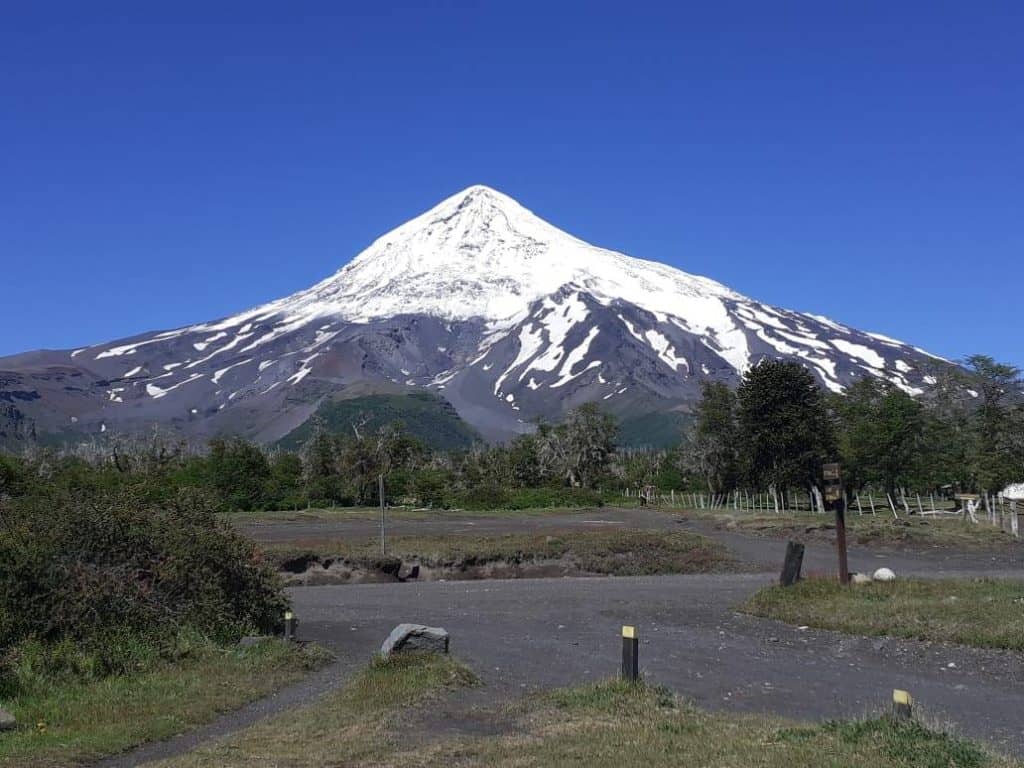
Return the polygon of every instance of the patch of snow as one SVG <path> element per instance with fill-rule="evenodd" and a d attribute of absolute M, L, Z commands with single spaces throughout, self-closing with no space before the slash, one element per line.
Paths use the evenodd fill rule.
<path fill-rule="evenodd" d="M 830 343 L 836 348 L 852 357 L 867 363 L 871 367 L 878 369 L 884 368 L 885 364 L 885 359 L 871 348 L 842 339 L 830 339 Z"/>
<path fill-rule="evenodd" d="M 601 361 L 592 361 L 582 370 L 573 375 L 572 370 L 576 365 L 584 360 L 589 350 L 590 345 L 599 333 L 599 327 L 593 326 L 582 343 L 568 354 L 560 369 L 560 378 L 555 382 L 550 384 L 550 388 L 558 388 L 590 369 L 601 365 Z"/>
<path fill-rule="evenodd" d="M 685 367 L 689 372 L 689 363 L 685 358 L 677 356 L 674 348 L 668 338 L 656 330 L 650 329 L 645 332 L 644 336 L 647 344 L 655 351 L 659 358 L 674 371 L 678 371 L 679 367 Z"/>
<path fill-rule="evenodd" d="M 220 332 L 202 341 L 193 343 L 192 347 L 198 351 L 204 351 L 212 343 L 226 337 L 228 334 L 225 332 Z"/>
<path fill-rule="evenodd" d="M 221 369 L 217 370 L 211 378 L 211 383 L 218 384 L 223 376 L 232 369 L 246 364 L 252 361 L 252 358 L 249 358 L 233 364 Z"/>

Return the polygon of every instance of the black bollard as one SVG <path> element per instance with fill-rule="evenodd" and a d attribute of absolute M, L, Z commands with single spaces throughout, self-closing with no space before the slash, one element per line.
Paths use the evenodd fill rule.
<path fill-rule="evenodd" d="M 790 540 L 787 544 L 784 562 L 780 578 L 780 585 L 784 587 L 790 586 L 800 580 L 800 578 L 805 547 L 802 543 Z"/>
<path fill-rule="evenodd" d="M 622 664 L 621 675 L 622 679 L 631 682 L 635 682 L 639 679 L 638 656 L 638 646 L 639 642 L 636 628 L 632 626 L 622 626 Z"/>

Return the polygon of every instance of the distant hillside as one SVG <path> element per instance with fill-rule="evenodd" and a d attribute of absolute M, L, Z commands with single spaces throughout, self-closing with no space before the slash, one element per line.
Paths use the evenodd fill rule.
<path fill-rule="evenodd" d="M 282 448 L 297 449 L 309 438 L 314 420 L 320 420 L 330 432 L 352 434 L 352 425 L 368 418 L 362 430 L 371 432 L 399 420 L 408 432 L 433 448 L 444 450 L 467 448 L 480 439 L 479 435 L 460 418 L 449 402 L 431 393 L 415 392 L 407 394 L 378 394 L 340 400 L 328 400 L 320 405 L 313 418 L 291 432 L 278 442 Z"/>
<path fill-rule="evenodd" d="M 642 415 L 624 418 L 619 422 L 618 444 L 626 447 L 658 449 L 670 448 L 679 444 L 685 428 L 693 419 L 693 415 L 677 412 L 653 412 Z"/>

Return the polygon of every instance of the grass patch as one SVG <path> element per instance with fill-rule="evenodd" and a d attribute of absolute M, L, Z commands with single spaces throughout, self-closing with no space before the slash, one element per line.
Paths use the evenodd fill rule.
<path fill-rule="evenodd" d="M 961 518 L 909 516 L 901 515 L 899 520 L 885 514 L 859 515 L 854 511 L 848 511 L 846 517 L 848 541 L 857 546 L 883 546 L 917 548 L 954 548 L 982 550 L 1019 546 L 1020 542 L 1010 534 L 984 522 L 972 523 Z M 834 514 L 767 514 L 725 510 L 719 511 L 689 511 L 688 515 L 712 520 L 722 529 L 775 538 L 796 538 L 804 540 L 834 540 Z"/>
<path fill-rule="evenodd" d="M 407 562 L 416 561 L 427 567 L 458 571 L 493 563 L 524 564 L 568 560 L 582 572 L 620 576 L 718 572 L 735 569 L 736 565 L 723 546 L 696 534 L 685 532 L 652 532 L 637 530 L 603 530 L 478 536 L 397 537 L 388 541 L 389 557 Z M 266 557 L 279 567 L 306 560 L 340 559 L 367 568 L 380 567 L 379 541 L 370 539 L 361 541 L 329 540 L 263 545 Z"/>
<path fill-rule="evenodd" d="M 909 579 L 843 587 L 833 580 L 810 579 L 788 588 L 771 587 L 760 590 L 743 604 L 742 610 L 752 614 L 789 623 L 864 635 L 886 635 L 923 640 L 949 642 L 978 647 L 1024 650 L 1024 583 L 1007 580 L 982 579 L 960 580 L 921 580 Z"/>
<path fill-rule="evenodd" d="M 664 689 L 615 681 L 531 696 L 492 712 L 445 710 L 443 729 L 424 702 L 450 688 L 473 684 L 470 674 L 443 657 L 411 657 L 370 668 L 343 691 L 305 709 L 249 729 L 230 741 L 159 764 L 165 768 L 203 768 L 260 765 L 316 766 L 331 765 L 404 765 L 428 768 L 455 766 L 512 766 L 608 768 L 637 765 L 662 768 L 690 765 L 712 768 L 828 766 L 832 768 L 1003 768 L 1017 764 L 993 755 L 974 743 L 914 724 L 899 724 L 887 718 L 797 727 L 775 719 L 749 715 L 708 714 L 685 703 Z"/>
<path fill-rule="evenodd" d="M 359 520 L 364 521 L 379 521 L 379 507 L 329 507 L 294 510 L 256 511 L 224 513 L 224 519 L 236 525 L 291 522 L 333 522 Z M 586 512 L 587 507 L 540 506 L 530 508 L 508 509 L 425 509 L 405 507 L 389 507 L 386 514 L 389 521 L 407 521 L 454 520 L 485 517 L 518 518 L 529 518 Z"/>
<path fill-rule="evenodd" d="M 447 690 L 476 685 L 478 681 L 473 673 L 449 657 L 432 654 L 400 654 L 386 661 L 377 660 L 343 689 L 310 706 L 249 728 L 230 741 L 199 749 L 181 757 L 155 764 L 170 767 L 279 765 L 310 766 L 375 764 L 394 752 L 408 716 L 407 712 Z"/>
<path fill-rule="evenodd" d="M 0 766 L 7 768 L 65 768 L 126 750 L 146 741 L 163 739 L 214 719 L 220 713 L 235 709 L 303 677 L 309 670 L 326 662 L 326 652 L 312 648 L 303 649 L 277 642 L 268 642 L 246 649 L 236 648 L 224 649 L 208 644 L 196 645 L 175 663 L 163 663 L 138 674 L 115 675 L 96 680 L 39 678 L 12 699 L 1 703 L 18 718 L 20 730 L 0 736 Z"/>

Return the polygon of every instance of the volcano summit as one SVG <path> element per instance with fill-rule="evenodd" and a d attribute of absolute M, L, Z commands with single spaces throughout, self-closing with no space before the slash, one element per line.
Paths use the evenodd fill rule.
<path fill-rule="evenodd" d="M 0 442 L 15 443 L 31 435 L 70 438 L 108 432 L 136 432 L 158 423 L 191 438 L 234 433 L 264 441 L 278 440 L 309 419 L 324 402 L 383 392 L 390 395 L 429 392 L 449 402 L 461 418 L 490 440 L 528 431 L 536 418 L 556 419 L 569 408 L 595 400 L 626 420 L 686 411 L 698 397 L 703 379 L 736 383 L 746 368 L 764 358 L 795 360 L 812 370 L 824 388 L 839 392 L 859 377 L 875 376 L 916 395 L 931 381 L 929 371 L 946 362 L 904 343 L 815 316 L 762 304 L 707 278 L 590 245 L 552 226 L 501 192 L 474 185 L 383 236 L 330 277 L 308 289 L 227 318 L 74 350 L 30 352 L 0 359 Z"/>

